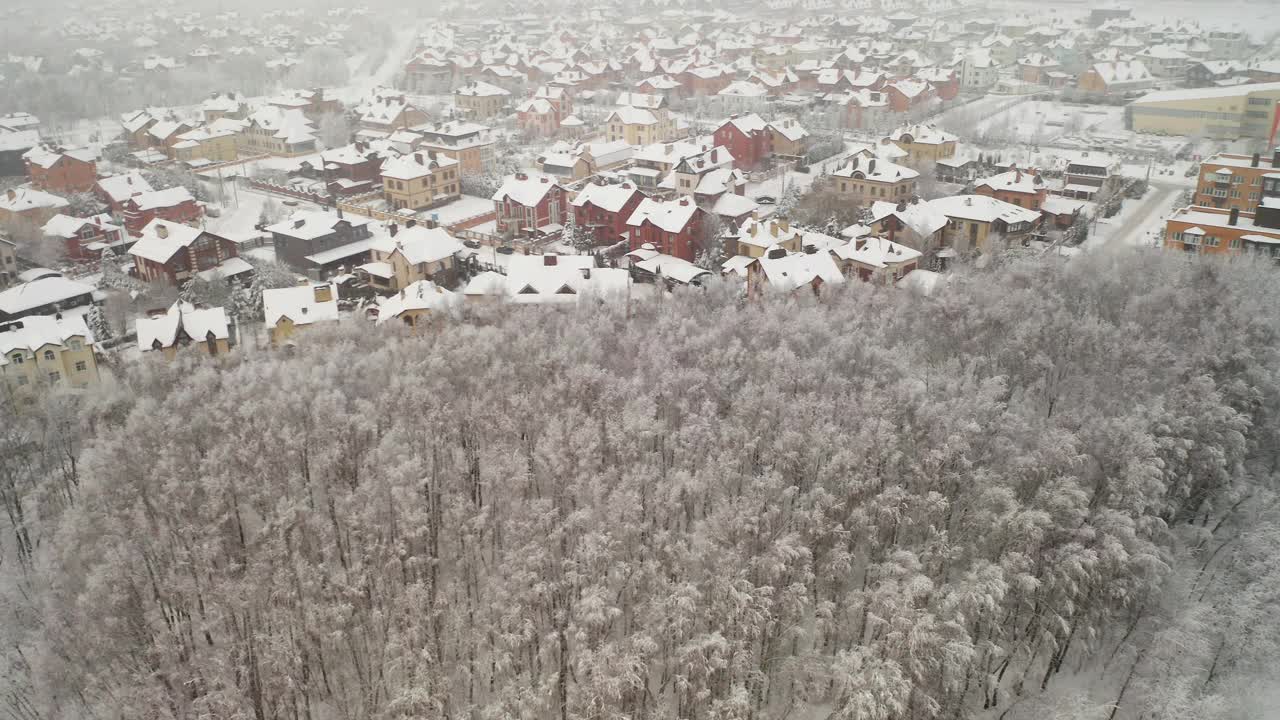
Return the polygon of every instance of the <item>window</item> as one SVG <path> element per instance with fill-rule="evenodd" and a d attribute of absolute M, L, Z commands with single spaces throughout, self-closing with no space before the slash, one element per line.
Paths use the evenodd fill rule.
<path fill-rule="evenodd" d="M 1206 236 L 1203 243 L 1205 246 L 1212 247 L 1218 247 L 1220 244 L 1220 238 L 1213 236 Z"/>
<path fill-rule="evenodd" d="M 28 384 L 28 378 L 24 376 L 17 376 L 17 386 L 24 386 Z"/>
<path fill-rule="evenodd" d="M 11 359 L 15 365 L 20 365 L 24 363 L 24 356 L 20 353 L 14 353 L 11 357 Z"/>
<path fill-rule="evenodd" d="M 87 365 L 86 361 L 77 361 L 75 364 L 75 370 L 78 372 L 83 372 L 87 370 Z"/>
<path fill-rule="evenodd" d="M 47 361 L 51 361 L 55 360 L 55 353 L 51 350 L 46 350 L 43 354 L 44 359 Z"/>
<path fill-rule="evenodd" d="M 1238 238 L 1230 240 L 1230 248 L 1234 250 L 1239 250 L 1242 246 L 1242 241 Z"/>
<path fill-rule="evenodd" d="M 60 373 L 56 371 L 48 373 L 48 379 L 51 384 L 57 384 L 60 380 Z"/>
<path fill-rule="evenodd" d="M 78 351 L 82 350 L 83 346 L 80 340 L 69 340 L 69 347 L 71 351 Z"/>

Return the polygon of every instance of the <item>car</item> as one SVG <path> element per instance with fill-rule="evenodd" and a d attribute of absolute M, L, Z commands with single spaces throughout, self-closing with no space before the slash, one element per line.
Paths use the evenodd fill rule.
<path fill-rule="evenodd" d="M 768 195 L 761 195 L 754 198 L 755 202 L 762 204 L 776 204 L 776 198 L 772 196 Z"/>
<path fill-rule="evenodd" d="M 296 207 L 300 204 L 295 200 L 283 200 L 282 205 L 290 207 Z"/>

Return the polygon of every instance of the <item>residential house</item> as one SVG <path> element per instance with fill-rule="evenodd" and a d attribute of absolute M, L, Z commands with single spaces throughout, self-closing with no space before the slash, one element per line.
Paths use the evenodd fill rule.
<path fill-rule="evenodd" d="M 315 126 L 306 114 L 299 108 L 283 109 L 274 105 L 268 105 L 251 114 L 247 119 L 247 125 L 239 140 L 248 154 L 266 154 L 284 157 L 293 157 L 315 153 L 317 140 Z"/>
<path fill-rule="evenodd" d="M 139 236 L 143 228 L 156 219 L 162 219 L 170 223 L 189 224 L 197 222 L 203 215 L 203 207 L 199 204 L 185 187 L 177 186 L 172 188 L 133 195 L 123 202 L 121 210 L 126 230 L 133 236 Z"/>
<path fill-rule="evenodd" d="M 921 252 L 911 247 L 883 237 L 869 235 L 851 240 L 828 251 L 846 277 L 856 277 L 864 282 L 891 285 L 918 268 L 923 256 Z"/>
<path fill-rule="evenodd" d="M 1166 222 L 1164 245 L 1166 249 L 1217 255 L 1252 253 L 1274 258 L 1280 256 L 1280 202 L 1266 203 L 1252 213 L 1233 209 L 1191 206 L 1175 210 Z"/>
<path fill-rule="evenodd" d="M 43 234 L 62 243 L 67 258 L 74 261 L 97 259 L 107 247 L 122 245 L 125 241 L 125 234 L 122 227 L 114 224 L 110 216 L 103 214 L 88 218 L 79 218 L 59 213 L 52 217 L 42 228 Z"/>
<path fill-rule="evenodd" d="M 904 245 L 929 255 L 942 246 L 944 233 L 950 218 L 926 202 L 914 198 L 897 202 L 876 201 L 872 205 L 872 222 L 866 233 L 883 236 L 889 241 Z"/>
<path fill-rule="evenodd" d="M 1159 44 L 1147 48 L 1137 53 L 1136 57 L 1150 72 L 1154 77 L 1180 81 L 1186 78 L 1191 59 L 1188 54 L 1170 45 L 1164 44 Z"/>
<path fill-rule="evenodd" d="M 468 303 L 504 301 L 519 304 L 575 304 L 585 300 L 622 302 L 629 296 L 631 281 L 628 270 L 609 268 L 596 268 L 593 255 L 562 255 L 546 254 L 542 255 L 513 255 L 509 257 L 506 277 L 490 272 L 482 273 L 471 280 L 463 293 Z"/>
<path fill-rule="evenodd" d="M 638 282 L 653 283 L 661 282 L 669 288 L 677 285 L 698 286 L 711 277 L 711 273 L 695 264 L 681 258 L 661 253 L 651 245 L 646 244 L 637 249 L 626 254 L 632 279 Z"/>
<path fill-rule="evenodd" d="M 506 177 L 500 189 L 492 196 L 495 206 L 497 233 L 507 236 L 517 235 L 532 236 L 539 233 L 550 234 L 561 231 L 568 205 L 567 193 L 555 178 L 545 175 L 521 173 Z"/>
<path fill-rule="evenodd" d="M 117 214 L 122 212 L 125 202 L 131 198 L 140 195 L 153 192 L 153 188 L 143 176 L 137 171 L 133 171 L 126 174 L 112 176 L 98 179 L 94 188 L 94 192 L 97 197 L 108 205 L 110 212 Z"/>
<path fill-rule="evenodd" d="M 643 145 L 671 141 L 675 135 L 675 124 L 666 107 L 666 99 L 659 95 L 623 92 L 619 94 L 617 102 L 620 106 L 606 118 L 607 140 L 611 142 L 622 141 L 630 145 Z"/>
<path fill-rule="evenodd" d="M 0 323 L 0 378 L 11 391 L 21 393 L 64 386 L 83 388 L 98 384 L 99 378 L 94 349 L 94 340 L 81 316 L 29 315 Z"/>
<path fill-rule="evenodd" d="M 766 107 L 769 101 L 770 94 L 768 89 L 758 83 L 738 80 L 733 82 L 726 86 L 717 93 L 717 97 L 721 100 L 726 108 L 734 112 L 751 113 L 762 110 Z"/>
<path fill-rule="evenodd" d="M 804 158 L 807 153 L 807 140 L 811 134 L 793 118 L 789 117 L 767 123 L 771 137 L 770 144 L 774 155 L 795 158 Z"/>
<path fill-rule="evenodd" d="M 248 106 L 245 102 L 243 97 L 233 92 L 225 93 L 213 92 L 206 100 L 202 101 L 200 107 L 203 118 L 206 123 L 212 123 L 221 119 L 228 119 L 243 120 L 248 112 Z"/>
<path fill-rule="evenodd" d="M 915 167 L 924 167 L 939 160 L 955 157 L 958 137 L 927 124 L 917 124 L 894 130 L 884 141 L 892 142 L 907 153 L 907 163 Z"/>
<path fill-rule="evenodd" d="M 727 249 L 729 255 L 739 255 L 754 259 L 764 257 L 770 249 L 780 248 L 789 253 L 803 252 L 804 231 L 799 228 L 792 227 L 787 219 L 783 218 L 763 220 L 753 216 L 741 224 L 732 247 Z"/>
<path fill-rule="evenodd" d="M 6 190 L 0 198 L 0 225 L 8 223 L 24 223 L 35 226 L 40 226 L 69 205 L 68 201 L 59 196 L 28 187 L 19 187 Z"/>
<path fill-rule="evenodd" d="M 332 196 L 344 196 L 365 193 L 375 189 L 382 184 L 381 167 L 392 154 L 385 149 L 385 145 L 376 146 L 360 141 L 351 144 L 323 151 L 320 155 L 321 164 L 320 173 L 326 183 L 326 188 Z"/>
<path fill-rule="evenodd" d="M 0 230 L 0 291 L 8 287 L 17 281 L 18 269 L 16 252 L 17 246 L 4 232 Z"/>
<path fill-rule="evenodd" d="M 943 244 L 962 254 L 982 253 L 986 254 L 1003 249 L 1000 243 L 1013 244 L 1027 239 L 1040 226 L 1041 216 L 1040 211 L 1019 207 L 990 197 L 979 195 L 960 195 L 929 200 L 929 210 L 945 215 L 948 219 L 948 225 L 943 234 Z"/>
<path fill-rule="evenodd" d="M 172 361 L 180 350 L 190 349 L 195 352 L 216 356 L 228 353 L 231 348 L 230 324 L 223 308 L 198 308 L 187 302 L 179 300 L 168 308 L 149 312 L 147 316 L 135 319 L 135 331 L 139 350 L 143 352 L 156 352 L 161 354 L 165 360 Z"/>
<path fill-rule="evenodd" d="M 647 243 L 662 253 L 693 262 L 699 247 L 703 212 L 690 197 L 681 198 L 665 202 L 649 198 L 642 200 L 627 221 L 628 242 L 629 250 L 634 251 Z"/>
<path fill-rule="evenodd" d="M 976 182 L 974 188 L 976 194 L 995 198 L 1007 203 L 1034 210 L 1041 210 L 1048 195 L 1048 186 L 1034 168 L 1025 171 L 1016 168 Z"/>
<path fill-rule="evenodd" d="M 511 93 L 504 88 L 482 81 L 473 81 L 456 89 L 454 93 L 454 103 L 467 117 L 475 119 L 484 119 L 500 114 L 509 101 Z"/>
<path fill-rule="evenodd" d="M 265 231 L 271 234 L 277 260 L 297 269 L 312 269 L 317 266 L 312 257 L 345 247 L 351 254 L 339 256 L 336 260 L 367 255 L 371 236 L 371 220 L 355 215 L 347 216 L 340 211 L 335 214 L 317 211 L 298 211 L 287 220 L 267 227 Z"/>
<path fill-rule="evenodd" d="M 716 129 L 713 134 L 715 145 L 726 148 L 739 169 L 750 170 L 757 168 L 774 153 L 773 142 L 774 136 L 766 122 L 755 113 L 744 115 L 733 115 Z"/>
<path fill-rule="evenodd" d="M 1048 74 L 1060 69 L 1062 65 L 1056 58 L 1040 53 L 1032 53 L 1017 60 L 1019 71 L 1019 79 L 1024 82 L 1036 84 L 1049 84 Z"/>
<path fill-rule="evenodd" d="M 892 111 L 902 113 L 922 108 L 937 97 L 937 91 L 928 83 L 922 80 L 914 78 L 905 78 L 894 81 L 884 86 L 884 91 L 889 102 L 889 106 Z"/>
<path fill-rule="evenodd" d="M 419 281 L 429 281 L 444 287 L 453 287 L 457 278 L 457 256 L 465 247 L 441 227 L 431 227 L 411 221 L 403 228 L 393 222 L 384 230 L 374 235 L 370 248 L 371 261 L 356 268 L 358 277 L 363 277 L 376 291 L 389 292 L 400 291 Z"/>
<path fill-rule="evenodd" d="M 591 234 L 597 246 L 607 246 L 628 238 L 627 222 L 645 196 L 631 183 L 611 185 L 588 183 L 571 201 L 575 218 L 575 224 L 579 232 Z"/>
<path fill-rule="evenodd" d="M 71 280 L 58 272 L 42 268 L 36 268 L 16 274 L 17 284 L 0 293 L 0 321 L 34 315 L 52 315 L 78 308 L 87 308 L 101 301 L 102 297 L 93 285 Z"/>
<path fill-rule="evenodd" d="M 460 172 L 464 175 L 483 174 L 493 166 L 495 139 L 489 127 L 473 122 L 452 121 L 443 124 L 414 127 L 414 132 L 422 136 L 414 149 L 431 150 L 458 161 Z"/>
<path fill-rule="evenodd" d="M 853 155 L 842 167 L 832 173 L 834 190 L 857 205 L 866 206 L 878 200 L 896 202 L 909 199 L 915 194 L 918 172 L 910 168 L 882 159 L 861 153 Z"/>
<path fill-rule="evenodd" d="M 383 325 L 390 322 L 397 321 L 411 328 L 421 328 L 427 325 L 435 318 L 446 315 L 458 300 L 458 295 L 429 280 L 419 280 L 405 287 L 395 294 L 379 299 L 377 325 Z"/>
<path fill-rule="evenodd" d="M 1263 160 L 1259 154 L 1247 155 L 1220 153 L 1214 155 L 1201 163 L 1193 203 L 1198 206 L 1220 208 L 1233 208 L 1248 212 L 1254 212 L 1261 202 L 1264 178 L 1277 177 L 1280 172 L 1280 148 L 1271 157 Z"/>
<path fill-rule="evenodd" d="M 395 209 L 418 211 L 438 206 L 458 199 L 461 195 L 461 180 L 458 161 L 429 149 L 401 156 L 388 157 L 382 164 L 381 173 L 385 200 Z"/>
<path fill-rule="evenodd" d="M 162 282 L 176 287 L 194 278 L 197 273 L 225 268 L 226 275 L 237 274 L 245 271 L 247 263 L 238 257 L 238 246 L 231 240 L 201 229 L 157 218 L 142 228 L 137 241 L 128 252 L 134 258 L 136 276 L 145 282 Z"/>
<path fill-rule="evenodd" d="M 208 126 L 200 127 L 177 136 L 176 141 L 170 148 L 173 159 L 194 168 L 215 164 L 232 162 L 238 159 L 238 149 L 241 126 L 238 121 L 225 119 L 219 122 L 219 127 Z"/>
<path fill-rule="evenodd" d="M 1080 75 L 1077 86 L 1079 91 L 1094 95 L 1124 95 L 1148 90 L 1154 86 L 1155 78 L 1140 60 L 1118 61 L 1112 62 L 1103 62 L 1094 64 Z"/>
<path fill-rule="evenodd" d="M 1064 177 L 1064 184 L 1060 193 L 1065 197 L 1090 200 L 1100 193 L 1104 195 L 1117 189 L 1122 179 L 1120 175 L 1121 164 L 1114 156 L 1094 151 L 1084 151 L 1071 155 L 1068 159 Z"/>
<path fill-rule="evenodd" d="M 755 258 L 746 266 L 748 295 L 758 296 L 766 291 L 785 293 L 792 293 L 801 291 L 819 294 L 825 285 L 837 285 L 845 283 L 845 277 L 829 252 L 806 253 L 802 252 L 789 252 L 781 247 L 773 247 L 762 256 Z"/>
<path fill-rule="evenodd" d="M 38 132 L 34 130 L 11 130 L 0 127 L 0 176 L 15 176 L 23 174 L 26 170 L 26 162 L 23 156 L 29 151 L 39 145 L 40 139 Z"/>
<path fill-rule="evenodd" d="M 400 129 L 406 129 L 426 123 L 429 119 L 426 112 L 418 108 L 407 100 L 404 94 L 384 89 L 374 91 L 373 95 L 355 107 L 354 111 L 360 128 L 377 132 L 390 133 Z"/>
<path fill-rule="evenodd" d="M 24 156 L 27 173 L 32 186 L 38 189 L 54 193 L 65 194 L 90 191 L 94 186 L 97 178 L 96 153 L 85 149 L 58 149 L 41 146 L 34 147 Z"/>
<path fill-rule="evenodd" d="M 339 321 L 337 286 L 330 284 L 307 284 L 283 288 L 265 289 L 262 293 L 265 324 L 268 330 L 268 337 L 272 345 L 278 347 L 296 342 L 296 335 L 304 329 Z"/>
<path fill-rule="evenodd" d="M 334 115 L 344 113 L 344 108 L 340 100 L 326 96 L 324 89 L 314 89 L 312 90 L 289 90 L 268 100 L 268 106 L 273 107 L 288 113 L 295 110 L 300 112 L 311 122 L 318 122 L 327 115 Z"/>

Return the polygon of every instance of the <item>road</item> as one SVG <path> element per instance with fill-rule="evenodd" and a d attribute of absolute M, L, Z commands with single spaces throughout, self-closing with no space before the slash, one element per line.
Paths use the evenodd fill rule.
<path fill-rule="evenodd" d="M 1086 247 L 1148 245 L 1155 241 L 1150 234 L 1153 230 L 1163 227 L 1163 222 L 1185 187 L 1177 185 L 1151 183 L 1152 190 L 1142 199 L 1136 207 L 1109 221 L 1101 220 L 1096 232 L 1091 233 L 1086 243 Z M 1128 199 L 1127 203 L 1135 202 Z"/>

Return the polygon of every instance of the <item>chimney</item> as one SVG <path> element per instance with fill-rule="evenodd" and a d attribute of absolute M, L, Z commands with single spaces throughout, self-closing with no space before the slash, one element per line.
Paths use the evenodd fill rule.
<path fill-rule="evenodd" d="M 166 225 L 162 224 L 158 224 L 156 227 L 156 235 L 162 239 L 167 239 L 169 233 Z"/>
<path fill-rule="evenodd" d="M 872 158 L 869 162 L 868 169 L 868 175 L 872 175 L 875 173 L 876 159 Z"/>
<path fill-rule="evenodd" d="M 900 201 L 897 206 L 896 209 L 897 212 L 905 212 L 907 208 L 907 204 L 906 201 Z"/>
<path fill-rule="evenodd" d="M 1237 208 L 1232 208 L 1229 215 L 1228 224 L 1230 226 L 1236 226 L 1238 223 L 1240 210 Z"/>
<path fill-rule="evenodd" d="M 689 200 L 687 196 L 684 197 L 683 197 L 679 200 L 679 204 L 682 206 L 686 206 L 686 208 L 689 204 Z"/>
<path fill-rule="evenodd" d="M 785 233 L 789 231 L 789 219 L 783 218 L 778 221 L 781 231 Z"/>
<path fill-rule="evenodd" d="M 558 256 L 554 254 L 545 254 L 543 257 L 544 267 L 549 266 L 556 266 L 558 262 Z"/>
<path fill-rule="evenodd" d="M 398 224 L 393 222 L 389 227 L 389 233 L 391 237 L 396 237 L 397 233 L 398 235 L 399 228 Z"/>
<path fill-rule="evenodd" d="M 528 176 L 524 173 L 517 173 L 514 178 L 518 181 L 528 181 Z"/>
<path fill-rule="evenodd" d="M 1280 147 L 1276 147 L 1274 151 L 1272 162 L 1272 169 L 1280 169 Z"/>
<path fill-rule="evenodd" d="M 406 230 L 415 227 L 418 222 L 414 219 L 408 219 L 405 224 Z"/>
<path fill-rule="evenodd" d="M 421 153 L 414 153 L 414 158 L 418 165 L 425 165 L 424 159 Z"/>
<path fill-rule="evenodd" d="M 338 219 L 341 220 L 344 218 L 344 211 L 340 205 L 336 207 L 336 214 Z"/>
<path fill-rule="evenodd" d="M 305 225 L 305 219 L 297 219 L 293 224 L 294 229 L 301 228 Z"/>
<path fill-rule="evenodd" d="M 126 178 L 126 183 L 131 186 L 133 184 L 132 181 L 132 175 L 127 175 Z"/>
<path fill-rule="evenodd" d="M 14 189 L 9 189 L 7 192 L 7 198 L 11 201 L 16 200 L 16 193 Z"/>
<path fill-rule="evenodd" d="M 776 237 L 778 234 L 778 225 L 776 221 L 770 221 L 769 229 L 770 235 Z"/>
<path fill-rule="evenodd" d="M 1251 168 L 1258 168 L 1260 164 L 1260 153 L 1253 153 L 1251 160 Z"/>

